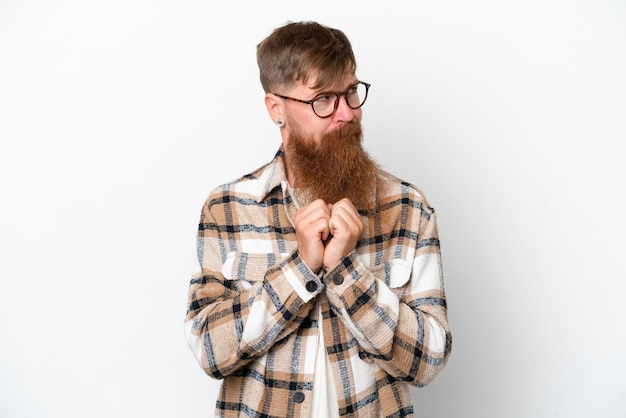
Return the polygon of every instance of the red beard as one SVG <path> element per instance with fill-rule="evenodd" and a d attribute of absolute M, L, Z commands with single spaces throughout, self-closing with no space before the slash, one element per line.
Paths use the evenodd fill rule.
<path fill-rule="evenodd" d="M 317 199 L 333 204 L 344 198 L 348 198 L 359 210 L 366 210 L 373 209 L 376 201 L 376 180 L 380 172 L 380 168 L 377 164 L 362 147 L 362 130 L 359 122 L 353 121 L 323 136 L 319 144 L 298 132 L 291 132 L 285 154 L 286 162 L 292 175 L 293 185 L 297 192 L 298 199 L 303 205 Z"/>

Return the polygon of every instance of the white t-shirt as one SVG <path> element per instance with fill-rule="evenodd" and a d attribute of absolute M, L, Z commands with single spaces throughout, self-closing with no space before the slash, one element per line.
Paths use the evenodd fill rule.
<path fill-rule="evenodd" d="M 324 335 L 322 323 L 322 317 L 321 306 L 318 302 L 316 307 L 318 311 L 318 323 L 319 335 L 318 340 L 314 374 L 313 390 L 311 418 L 338 418 L 338 406 L 333 378 L 329 360 L 324 341 Z"/>
<path fill-rule="evenodd" d="M 335 387 L 330 363 L 326 349 L 323 330 L 321 305 L 318 301 L 313 309 L 317 309 L 318 327 L 318 337 L 317 348 L 314 372 L 314 378 L 312 396 L 312 401 L 311 418 L 338 418 L 338 404 L 335 391 Z M 301 207 L 296 198 L 297 194 L 286 181 L 283 187 L 287 187 L 297 209 Z"/>

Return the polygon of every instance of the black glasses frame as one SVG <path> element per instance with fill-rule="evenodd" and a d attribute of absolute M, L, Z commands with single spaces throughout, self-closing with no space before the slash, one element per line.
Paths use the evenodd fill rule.
<path fill-rule="evenodd" d="M 297 102 L 311 105 L 312 110 L 318 117 L 323 118 L 327 118 L 333 115 L 337 111 L 340 99 L 342 96 L 345 98 L 346 102 L 351 109 L 357 109 L 363 106 L 367 100 L 369 88 L 370 88 L 371 84 L 361 81 L 359 81 L 349 86 L 344 92 L 324 92 L 317 95 L 311 100 L 304 100 L 278 94 L 274 93 L 274 95 L 283 99 L 291 100 Z M 314 102 L 318 99 L 323 96 L 328 96 L 330 95 L 336 95 L 336 99 L 334 104 L 333 111 L 329 114 L 325 116 L 320 116 L 315 110 L 314 106 Z M 357 106 L 351 106 L 348 100 L 348 96 L 347 96 L 351 89 L 360 84 L 365 85 L 365 96 L 362 102 Z"/>

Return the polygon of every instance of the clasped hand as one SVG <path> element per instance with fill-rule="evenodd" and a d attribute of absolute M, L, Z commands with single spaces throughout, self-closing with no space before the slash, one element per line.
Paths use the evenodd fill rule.
<path fill-rule="evenodd" d="M 339 264 L 344 257 L 354 249 L 363 229 L 363 223 L 356 209 L 349 199 L 345 198 L 334 204 L 329 204 L 320 199 L 314 201 L 296 212 L 295 221 L 296 236 L 300 255 L 309 268 L 316 273 L 323 267 L 327 270 L 331 270 Z"/>

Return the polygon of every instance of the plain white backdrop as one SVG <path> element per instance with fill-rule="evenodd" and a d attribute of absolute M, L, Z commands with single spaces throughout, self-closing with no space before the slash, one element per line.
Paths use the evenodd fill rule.
<path fill-rule="evenodd" d="M 352 40 L 358 61 L 358 76 L 373 85 L 363 114 L 367 148 L 386 169 L 421 188 L 438 212 L 454 346 L 448 367 L 431 386 L 413 391 L 418 417 L 626 417 L 626 316 L 624 195 L 626 124 L 626 3 L 618 0 L 434 1 L 259 2 L 159 1 L 0 0 L 0 417 L 211 417 L 218 384 L 202 373 L 182 338 L 188 281 L 193 272 L 194 238 L 201 206 L 210 189 L 270 161 L 281 140 L 266 113 L 255 60 L 256 43 L 288 20 L 314 20 L 343 29 Z"/>

